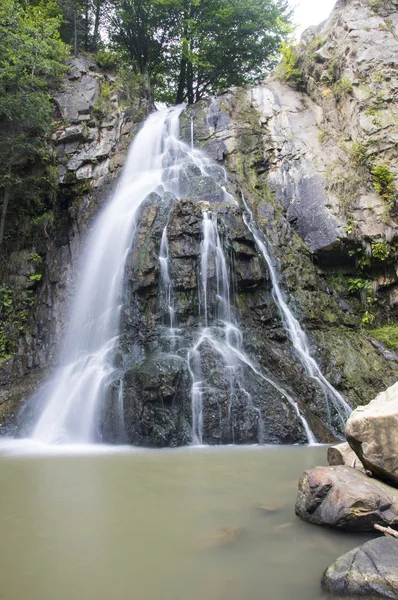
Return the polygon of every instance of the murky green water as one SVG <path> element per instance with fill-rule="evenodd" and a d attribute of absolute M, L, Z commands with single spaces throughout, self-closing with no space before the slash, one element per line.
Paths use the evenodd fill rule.
<path fill-rule="evenodd" d="M 274 447 L 187 449 L 160 451 L 133 450 L 47 454 L 27 454 L 1 446 L 0 451 L 0 600 L 317 600 L 322 598 L 319 582 L 322 572 L 336 557 L 367 539 L 338 533 L 303 523 L 294 516 L 294 507 L 298 478 L 303 470 L 325 462 L 326 448 Z"/>

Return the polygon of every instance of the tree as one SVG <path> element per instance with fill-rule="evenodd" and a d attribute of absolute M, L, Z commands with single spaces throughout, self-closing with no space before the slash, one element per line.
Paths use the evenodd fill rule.
<path fill-rule="evenodd" d="M 277 54 L 281 44 L 290 31 L 290 13 L 287 0 L 114 0 L 114 14 L 111 20 L 111 36 L 115 47 L 126 55 L 139 72 L 149 74 L 159 99 L 170 100 L 172 95 L 177 103 L 186 100 L 190 103 L 198 100 L 205 94 L 216 93 L 231 85 L 242 85 L 260 81 L 275 63 Z"/>
<path fill-rule="evenodd" d="M 68 54 L 67 48 L 59 36 L 60 19 L 57 15 L 57 6 L 51 2 L 20 3 L 15 0 L 2 0 L 0 7 L 0 189 L 2 193 L 2 212 L 0 222 L 0 247 L 3 241 L 6 217 L 10 202 L 29 189 L 29 169 L 34 174 L 34 165 L 45 164 L 51 159 L 51 152 L 48 140 L 51 132 L 52 110 L 49 88 L 57 82 L 65 70 L 64 62 Z"/>

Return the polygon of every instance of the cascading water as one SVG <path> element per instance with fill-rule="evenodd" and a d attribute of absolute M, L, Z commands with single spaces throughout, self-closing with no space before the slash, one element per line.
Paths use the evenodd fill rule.
<path fill-rule="evenodd" d="M 175 326 L 175 312 L 172 301 L 172 283 L 169 270 L 169 250 L 167 234 L 167 224 L 163 230 L 160 248 L 159 256 L 161 283 L 163 289 L 165 304 L 167 309 L 169 320 L 168 334 L 173 347 L 175 340 L 176 333 Z"/>
<path fill-rule="evenodd" d="M 195 346 L 188 352 L 188 364 L 192 382 L 191 394 L 193 431 L 193 443 L 203 444 L 203 397 L 206 384 L 206 378 L 201 365 L 201 347 L 206 344 L 221 358 L 229 384 L 229 408 L 228 413 L 230 422 L 236 388 L 244 397 L 247 404 L 257 416 L 258 424 L 258 442 L 262 443 L 264 434 L 264 424 L 261 411 L 254 406 L 251 395 L 244 387 L 243 367 L 246 367 L 277 390 L 292 407 L 300 420 L 307 436 L 308 443 L 313 444 L 316 440 L 305 418 L 301 413 L 297 404 L 286 391 L 258 369 L 243 350 L 243 340 L 242 333 L 233 321 L 228 269 L 225 255 L 218 231 L 216 214 L 203 211 L 203 239 L 201 245 L 201 256 L 200 289 L 202 293 L 200 302 L 204 323 Z M 213 294 L 214 298 L 209 297 L 209 283 L 215 278 Z M 209 318 L 213 319 L 210 327 Z"/>
<path fill-rule="evenodd" d="M 61 355 L 61 365 L 38 393 L 42 410 L 32 435 L 34 439 L 49 443 L 100 442 L 100 416 L 115 381 L 119 381 L 117 401 L 120 413 L 116 420 L 123 429 L 123 377 L 114 364 L 115 351 L 119 341 L 119 324 L 122 305 L 122 289 L 126 263 L 135 237 L 138 211 L 144 200 L 154 191 L 170 211 L 166 194 L 170 193 L 176 201 L 184 197 L 188 189 L 190 178 L 212 179 L 217 189 L 218 201 L 238 204 L 223 186 L 227 183 L 226 171 L 199 150 L 193 148 L 191 122 L 191 146 L 179 140 L 179 118 L 183 106 L 154 113 L 149 117 L 133 142 L 119 186 L 114 196 L 100 214 L 88 239 L 82 261 L 81 282 L 71 311 L 70 320 Z M 194 332 L 177 330 L 168 236 L 168 224 L 164 226 L 159 248 L 160 287 L 167 319 L 170 356 L 185 358 L 191 380 L 192 442 L 202 445 L 206 428 L 204 401 L 213 394 L 208 369 L 210 354 L 220 367 L 223 389 L 228 399 L 228 413 L 223 416 L 228 423 L 220 423 L 220 430 L 230 429 L 223 439 L 234 441 L 233 415 L 237 404 L 244 405 L 257 429 L 257 442 L 264 440 L 264 424 L 262 412 L 255 406 L 251 395 L 245 386 L 245 370 L 273 387 L 292 408 L 301 422 L 309 443 L 315 442 L 315 438 L 296 401 L 248 357 L 243 348 L 243 337 L 233 314 L 228 263 L 220 237 L 217 213 L 208 204 L 203 211 L 198 298 L 201 324 Z M 332 395 L 337 407 L 348 405 L 324 378 L 314 360 L 310 357 L 305 335 L 284 301 L 271 260 L 246 204 L 245 221 L 268 265 L 272 280 L 274 296 L 293 344 L 308 372 Z"/>
<path fill-rule="evenodd" d="M 302 329 L 299 322 L 293 315 L 284 299 L 279 283 L 277 273 L 267 247 L 268 243 L 264 235 L 258 228 L 254 220 L 252 212 L 249 207 L 242 193 L 242 200 L 244 208 L 244 213 L 243 217 L 246 224 L 253 236 L 257 246 L 267 264 L 271 277 L 273 297 L 281 315 L 283 323 L 299 359 L 305 368 L 307 373 L 317 383 L 324 393 L 326 399 L 331 401 L 332 405 L 340 419 L 343 426 L 347 417 L 351 414 L 352 410 L 345 400 L 323 375 L 317 363 L 310 353 L 307 337 L 305 333 Z"/>
<path fill-rule="evenodd" d="M 217 215 L 208 211 L 203 212 L 200 272 L 200 306 L 203 322 L 203 326 L 200 330 L 197 342 L 188 353 L 187 361 L 192 383 L 191 391 L 193 444 L 203 444 L 203 397 L 206 386 L 206 375 L 203 371 L 201 357 L 201 348 L 206 345 L 221 358 L 226 377 L 228 381 L 229 403 L 228 415 L 231 429 L 231 415 L 236 387 L 245 397 L 247 403 L 257 415 L 258 421 L 258 440 L 261 444 L 264 426 L 261 413 L 253 404 L 250 394 L 245 390 L 242 371 L 242 365 L 246 363 L 239 356 L 242 338 L 240 330 L 232 323 L 232 316 L 228 267 L 217 227 Z"/>
<path fill-rule="evenodd" d="M 109 391 L 109 386 L 115 376 L 113 357 L 118 338 L 121 306 L 121 293 L 126 261 L 135 233 L 137 212 L 144 199 L 162 184 L 162 177 L 166 162 L 178 144 L 179 116 L 184 106 L 153 113 L 147 120 L 132 144 L 120 183 L 114 196 L 97 218 L 83 254 L 80 283 L 72 308 L 68 328 L 60 358 L 61 365 L 38 393 L 43 409 L 32 434 L 34 439 L 48 443 L 92 442 L 99 439 L 98 424 L 99 413 Z"/>

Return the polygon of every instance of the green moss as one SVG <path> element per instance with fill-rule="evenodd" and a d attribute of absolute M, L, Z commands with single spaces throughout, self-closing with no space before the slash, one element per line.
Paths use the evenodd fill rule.
<path fill-rule="evenodd" d="M 321 130 L 318 135 L 318 139 L 321 144 L 327 140 L 330 136 L 330 134 L 325 130 Z"/>
<path fill-rule="evenodd" d="M 372 10 L 376 13 L 378 13 L 383 6 L 384 2 L 383 0 L 370 0 L 370 6 Z"/>
<path fill-rule="evenodd" d="M 391 349 L 398 349 L 398 326 L 385 326 L 370 331 L 369 334 L 378 341 L 382 343 L 387 347 Z"/>

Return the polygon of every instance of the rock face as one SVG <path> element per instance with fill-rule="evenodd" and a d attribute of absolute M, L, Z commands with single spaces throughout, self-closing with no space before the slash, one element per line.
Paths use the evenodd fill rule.
<path fill-rule="evenodd" d="M 398 599 L 398 540 L 385 537 L 370 541 L 340 557 L 326 571 L 323 577 L 322 584 L 325 590 L 337 596 L 342 596 L 370 598 L 383 598 Z"/>
<path fill-rule="evenodd" d="M 350 467 L 355 468 L 363 472 L 365 472 L 363 465 L 355 453 L 347 442 L 346 442 L 328 448 L 327 455 L 328 464 L 331 466 L 344 465 Z"/>
<path fill-rule="evenodd" d="M 398 382 L 379 395 L 375 399 L 365 406 L 358 407 L 349 418 L 346 425 L 346 434 L 349 444 L 365 466 L 370 471 L 376 476 L 390 482 L 398 488 Z"/>
<path fill-rule="evenodd" d="M 306 521 L 320 525 L 325 525 L 342 530 L 352 532 L 359 532 L 374 531 L 374 524 L 390 525 L 398 522 L 398 496 L 395 489 L 368 477 L 356 469 L 342 466 L 318 467 L 304 472 L 299 482 L 299 490 L 295 509 L 297 516 Z"/>
<path fill-rule="evenodd" d="M 294 402 L 319 441 L 330 442 L 342 434 L 342 425 L 316 381 L 308 376 L 293 348 L 274 300 L 269 271 L 242 217 L 242 192 L 268 242 L 286 301 L 308 334 L 310 349 L 328 380 L 354 407 L 368 401 L 398 378 L 398 356 L 374 340 L 363 325 L 396 322 L 398 287 L 394 188 L 387 192 L 372 173 L 380 162 L 396 176 L 397 153 L 395 124 L 397 81 L 392 62 L 398 48 L 394 27 L 397 6 L 386 2 L 377 14 L 366 1 L 339 2 L 330 19 L 320 29 L 307 32 L 298 51 L 306 91 L 298 91 L 289 81 L 274 78 L 253 89 L 233 89 L 188 108 L 181 118 L 181 136 L 190 143 L 192 118 L 195 140 L 215 161 L 204 176 L 194 165 L 188 165 L 179 182 L 183 200 L 151 194 L 142 207 L 139 224 L 128 261 L 119 347 L 115 360 L 123 385 L 110 391 L 109 406 L 104 409 L 102 436 L 106 441 L 120 441 L 114 433 L 114 409 L 122 389 L 127 442 L 151 446 L 173 446 L 192 442 L 192 378 L 183 349 L 192 348 L 200 327 L 199 289 L 204 209 L 216 214 L 217 227 L 228 266 L 232 313 L 242 335 L 241 348 L 249 360 L 239 366 L 239 376 L 233 384 L 213 344 L 204 335 L 199 344 L 202 363 L 208 384 L 203 392 L 203 441 L 210 443 L 304 443 L 308 440 Z M 66 84 L 55 99 L 59 124 L 53 140 L 58 156 L 60 218 L 54 230 L 43 221 L 38 235 L 26 238 L 22 230 L 9 245 L 1 279 L 18 293 L 31 285 L 35 271 L 30 255 L 40 254 L 42 269 L 14 357 L 1 364 L 0 418 L 8 424 L 22 397 L 35 389 L 47 370 L 56 362 L 55 349 L 63 331 L 65 301 L 73 292 L 81 240 L 96 212 L 108 196 L 122 163 L 135 124 L 152 108 L 146 90 L 141 90 L 133 107 L 123 111 L 120 102 L 123 91 L 116 80 L 87 61 L 74 58 Z M 160 243 L 166 223 L 176 325 L 182 331 L 180 349 L 172 348 L 165 333 L 170 322 L 159 262 Z M 211 265 L 210 287 L 213 298 L 217 296 L 215 266 Z M 240 206 L 225 201 L 224 187 Z M 164 173 L 165 181 L 175 177 L 172 168 Z M 220 323 L 218 340 L 222 343 L 225 330 Z"/>

